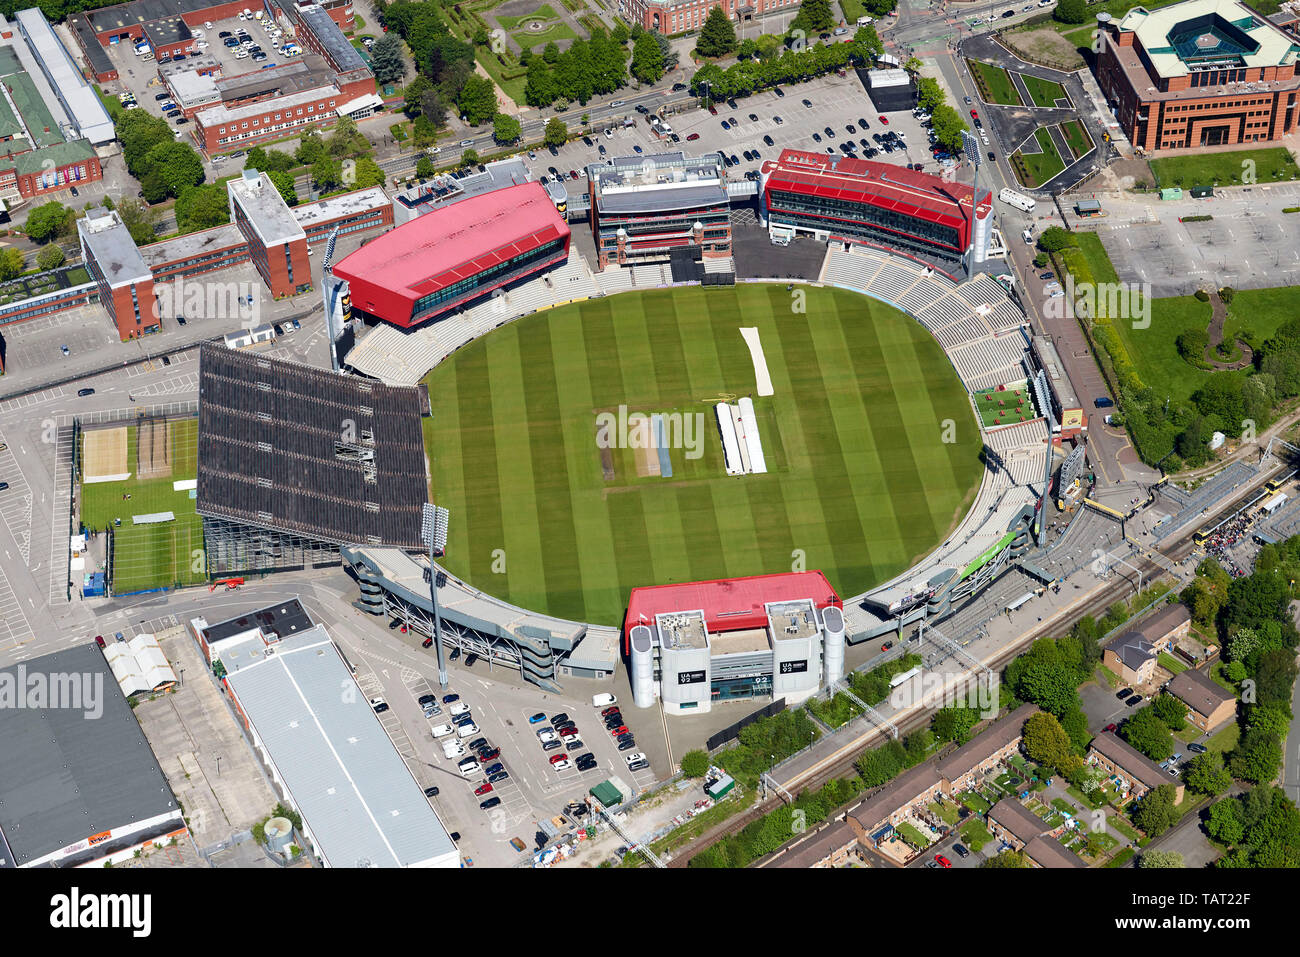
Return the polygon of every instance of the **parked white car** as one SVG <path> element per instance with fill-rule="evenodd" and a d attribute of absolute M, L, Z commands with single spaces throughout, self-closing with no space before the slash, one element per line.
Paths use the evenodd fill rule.
<path fill-rule="evenodd" d="M 466 752 L 465 746 L 458 741 L 449 741 L 443 743 L 443 752 L 445 757 L 449 759 L 455 758 L 463 756 Z"/>
<path fill-rule="evenodd" d="M 567 770 L 573 767 L 573 763 L 567 759 L 564 759 L 552 765 L 552 769 L 558 772 Z"/>
<path fill-rule="evenodd" d="M 557 740 L 559 736 L 554 730 L 548 728 L 537 732 L 539 740 L 544 744 Z"/>
<path fill-rule="evenodd" d="M 624 758 L 627 764 L 631 765 L 631 764 L 641 760 L 645 760 L 646 756 L 642 752 L 636 751 L 625 755 Z"/>

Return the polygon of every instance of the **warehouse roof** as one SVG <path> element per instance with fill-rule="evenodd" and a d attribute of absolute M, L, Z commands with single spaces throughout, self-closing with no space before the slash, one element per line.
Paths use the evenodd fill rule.
<path fill-rule="evenodd" d="M 223 646 L 219 655 L 229 687 L 315 841 L 316 850 L 329 867 L 366 867 L 459 866 L 459 854 L 447 831 L 385 731 L 322 625 L 266 646 L 257 636 Z"/>
<path fill-rule="evenodd" d="M 178 814 L 180 808 L 157 761 L 101 650 L 91 642 L 0 670 L 0 687 L 41 675 L 52 692 L 58 675 L 82 678 L 83 696 L 76 706 L 46 707 L 0 707 L 0 766 L 9 772 L 0 775 L 0 834 L 14 857 L 0 866 L 21 866 L 108 831 L 169 814 Z M 88 704 L 98 700 L 100 715 Z"/>
<path fill-rule="evenodd" d="M 71 114 L 70 118 L 83 136 L 98 144 L 111 142 L 115 137 L 114 126 L 102 102 L 86 82 L 42 12 L 35 8 L 17 11 L 16 19 L 21 30 L 59 97 Z"/>

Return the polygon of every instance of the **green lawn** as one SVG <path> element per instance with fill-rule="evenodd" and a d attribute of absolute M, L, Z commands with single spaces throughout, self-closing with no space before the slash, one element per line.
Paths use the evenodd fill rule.
<path fill-rule="evenodd" d="M 967 63 L 973 75 L 982 81 L 981 96 L 988 103 L 1017 106 L 1022 105 L 1021 99 L 1004 68 L 974 60 L 967 59 Z"/>
<path fill-rule="evenodd" d="M 1204 742 L 1208 751 L 1227 753 L 1235 747 L 1240 736 L 1240 726 L 1234 721 L 1212 736 Z"/>
<path fill-rule="evenodd" d="M 978 852 L 994 839 L 983 823 L 977 821 L 970 824 L 961 831 L 962 842 L 973 852 Z"/>
<path fill-rule="evenodd" d="M 1136 853 L 1132 847 L 1127 847 L 1123 849 L 1104 865 L 1107 868 L 1119 868 L 1127 865 Z"/>
<path fill-rule="evenodd" d="M 81 524 L 91 531 L 114 528 L 114 519 L 121 518 L 121 526 L 114 529 L 113 592 L 118 595 L 176 584 L 197 584 L 207 579 L 202 558 L 203 539 L 202 522 L 195 512 L 195 504 L 188 491 L 173 491 L 173 481 L 194 478 L 196 473 L 197 419 L 169 423 L 173 470 L 170 475 L 141 481 L 137 478 L 136 427 L 127 427 L 127 470 L 132 477 L 123 482 L 101 482 L 81 485 Z M 131 516 L 165 511 L 172 511 L 176 517 L 173 522 L 134 526 Z"/>
<path fill-rule="evenodd" d="M 1059 125 L 1073 154 L 1073 158 L 1076 160 L 1084 155 L 1093 148 L 1093 142 L 1081 123 L 1075 119 Z"/>
<path fill-rule="evenodd" d="M 549 4 L 543 4 L 528 14 L 520 16 L 491 15 L 505 31 L 514 31 L 520 24 L 530 20 L 556 20 L 560 17 Z"/>
<path fill-rule="evenodd" d="M 1041 151 L 1037 153 L 1024 153 L 1018 150 L 1012 156 L 1018 157 L 1022 170 L 1022 184 L 1028 187 L 1040 187 L 1062 171 L 1066 165 L 1045 128 L 1036 129 L 1034 135 Z"/>
<path fill-rule="evenodd" d="M 1079 810 L 1075 805 L 1061 797 L 1058 797 L 1051 800 L 1052 806 L 1062 813 L 1073 817 L 1079 814 Z"/>
<path fill-rule="evenodd" d="M 463 348 L 426 377 L 433 413 L 424 425 L 432 472 L 431 497 L 453 513 L 446 561 L 451 571 L 504 600 L 563 617 L 609 624 L 621 621 L 632 586 L 788 571 L 797 548 L 806 568 L 823 570 L 840 594 L 854 594 L 898 573 L 941 540 L 963 512 L 979 479 L 981 441 L 964 391 L 929 333 L 891 306 L 842 290 L 807 288 L 806 312 L 793 312 L 789 291 L 775 284 L 635 292 L 554 309 L 511 324 Z M 637 475 L 635 449 L 611 449 L 612 479 L 606 481 L 596 437 L 597 413 L 616 413 L 621 405 L 628 413 L 679 412 L 699 443 L 699 457 L 686 457 L 692 440 L 671 451 L 672 479 Z M 754 392 L 754 369 L 739 327 L 757 326 L 776 394 L 754 400 L 768 474 L 726 477 L 713 405 Z M 941 442 L 944 419 L 958 423 L 955 443 Z"/>
<path fill-rule="evenodd" d="M 1022 79 L 1033 100 L 1033 105 L 1040 107 L 1055 107 L 1058 100 L 1069 100 L 1062 85 L 1054 81 L 1047 80 L 1026 74 L 1022 74 Z"/>
<path fill-rule="evenodd" d="M 1128 821 L 1118 814 L 1109 814 L 1106 819 L 1108 828 L 1116 831 L 1125 837 L 1130 841 L 1136 843 L 1140 838 L 1137 831 Z"/>
<path fill-rule="evenodd" d="M 942 804 L 936 802 L 929 805 L 929 811 L 942 820 L 950 826 L 955 826 L 959 819 L 959 813 L 956 808 L 950 803 L 946 802 Z"/>
<path fill-rule="evenodd" d="M 1152 159 L 1150 165 L 1158 187 L 1187 187 L 1218 184 L 1227 185 L 1240 184 L 1248 163 L 1254 163 L 1255 182 L 1264 183 L 1300 178 L 1300 171 L 1287 149 L 1279 147 Z"/>
<path fill-rule="evenodd" d="M 958 801 L 976 813 L 985 814 L 991 809 L 991 804 L 982 796 L 974 791 L 967 791 L 958 796 Z"/>
<path fill-rule="evenodd" d="M 538 31 L 520 30 L 509 35 L 519 44 L 521 48 L 533 49 L 551 42 L 559 42 L 565 40 L 575 40 L 579 37 L 568 25 L 560 21 L 548 25 L 543 29 Z"/>
<path fill-rule="evenodd" d="M 909 845 L 918 850 L 923 850 L 927 847 L 929 843 L 925 836 L 908 822 L 902 822 L 897 826 L 896 831 L 899 837 Z"/>
<path fill-rule="evenodd" d="M 1157 660 L 1159 665 L 1169 671 L 1172 675 L 1176 675 L 1188 669 L 1188 665 L 1166 652 L 1162 652 L 1158 654 Z"/>

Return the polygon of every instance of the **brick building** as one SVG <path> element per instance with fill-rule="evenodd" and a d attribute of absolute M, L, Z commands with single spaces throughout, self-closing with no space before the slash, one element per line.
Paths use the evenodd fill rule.
<path fill-rule="evenodd" d="M 227 186 L 232 221 L 247 242 L 248 256 L 275 299 L 307 291 L 312 288 L 311 268 L 305 232 L 268 176 L 255 170 L 245 170 L 242 176 L 228 181 Z"/>
<path fill-rule="evenodd" d="M 1175 787 L 1176 801 L 1181 802 L 1184 792 L 1184 787 L 1179 777 L 1168 774 L 1154 762 L 1113 733 L 1103 733 L 1096 736 L 1089 745 L 1087 760 L 1090 765 L 1099 768 L 1107 774 L 1118 776 L 1121 793 L 1127 798 L 1140 799 L 1150 791 L 1163 784 L 1170 784 Z"/>
<path fill-rule="evenodd" d="M 1190 630 L 1190 615 L 1186 607 L 1180 603 L 1171 603 L 1162 610 L 1140 622 L 1138 628 L 1124 632 L 1103 650 L 1103 664 L 1127 684 L 1138 685 L 1147 683 L 1153 678 L 1159 653 L 1166 652 L 1180 639 L 1187 636 Z"/>
<path fill-rule="evenodd" d="M 1064 830 L 1061 826 L 1051 828 L 1014 798 L 1004 798 L 992 807 L 987 815 L 988 830 L 995 838 L 1021 852 L 1033 866 L 1045 868 L 1086 868 L 1085 862 L 1054 839 Z"/>
<path fill-rule="evenodd" d="M 160 328 L 154 305 L 153 275 L 127 229 L 115 210 L 78 219 L 77 224 L 83 261 L 98 289 L 99 300 L 113 321 L 123 341 L 156 331 Z"/>
<path fill-rule="evenodd" d="M 667 35 L 700 30 L 713 7 L 720 6 L 731 20 L 739 22 L 750 20 L 757 16 L 787 12 L 791 21 L 798 12 L 799 0 L 682 0 L 678 3 L 671 0 L 619 0 L 618 11 L 625 19 L 640 24 L 645 30 L 656 30 Z"/>
<path fill-rule="evenodd" d="M 1189 669 L 1178 674 L 1168 683 L 1166 690 L 1189 707 L 1187 719 L 1203 732 L 1207 732 L 1225 723 L 1235 717 L 1237 700 L 1235 694 L 1219 685 L 1203 672 L 1196 669 Z"/>
<path fill-rule="evenodd" d="M 1137 148 L 1152 151 L 1277 140 L 1296 128 L 1296 101 L 1300 86 L 1300 47 L 1295 38 L 1238 0 L 1187 0 L 1151 12 L 1138 5 L 1120 20 L 1104 23 L 1097 69 L 1098 82 L 1126 135 Z"/>

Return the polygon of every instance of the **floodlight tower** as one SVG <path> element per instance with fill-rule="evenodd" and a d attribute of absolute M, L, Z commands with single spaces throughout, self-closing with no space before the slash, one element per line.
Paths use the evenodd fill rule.
<path fill-rule="evenodd" d="M 339 227 L 335 226 L 328 238 L 322 264 L 322 287 L 328 350 L 330 355 L 332 371 L 336 373 L 340 371 L 336 345 L 341 329 L 335 330 L 334 319 L 339 298 L 345 294 L 345 284 L 334 277 L 332 270 L 332 261 L 339 232 Z"/>
<path fill-rule="evenodd" d="M 969 231 L 970 240 L 966 254 L 966 268 L 968 277 L 972 273 L 975 259 L 976 233 L 978 229 L 979 187 L 979 174 L 983 159 L 980 149 L 980 145 L 974 134 L 964 128 L 961 132 L 963 143 L 963 149 L 968 157 L 972 159 L 974 170 L 974 176 L 972 202 L 972 212 Z"/>
<path fill-rule="evenodd" d="M 441 623 L 437 587 L 437 567 L 434 560 L 436 556 L 445 554 L 449 513 L 447 509 L 426 502 L 423 507 L 421 537 L 428 550 L 430 570 L 430 590 L 435 630 L 435 641 L 440 687 L 446 689 L 448 682 L 445 655 L 442 640 Z"/>

